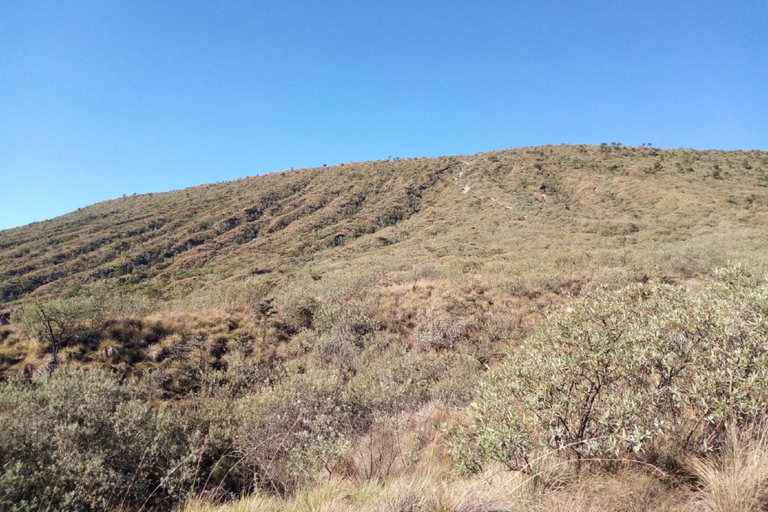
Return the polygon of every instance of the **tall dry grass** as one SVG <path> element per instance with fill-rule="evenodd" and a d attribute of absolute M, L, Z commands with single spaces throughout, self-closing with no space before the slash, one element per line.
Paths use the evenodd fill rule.
<path fill-rule="evenodd" d="M 752 425 L 741 429 L 731 426 L 729 430 L 727 444 L 721 456 L 717 458 L 696 458 L 689 461 L 690 470 L 698 479 L 700 489 L 691 510 L 719 512 L 744 512 L 768 509 L 768 432 L 764 425 Z"/>

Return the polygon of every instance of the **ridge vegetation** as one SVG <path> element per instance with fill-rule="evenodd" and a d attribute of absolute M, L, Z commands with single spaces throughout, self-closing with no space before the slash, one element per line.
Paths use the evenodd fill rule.
<path fill-rule="evenodd" d="M 510 510 L 524 508 L 584 510 L 756 510 L 768 502 L 768 455 L 763 416 L 768 404 L 768 153 L 656 149 L 609 144 L 598 146 L 546 146 L 451 157 L 388 160 L 291 171 L 165 193 L 129 196 L 93 205 L 52 220 L 0 232 L 0 508 L 11 510 L 201 509 L 244 510 Z"/>

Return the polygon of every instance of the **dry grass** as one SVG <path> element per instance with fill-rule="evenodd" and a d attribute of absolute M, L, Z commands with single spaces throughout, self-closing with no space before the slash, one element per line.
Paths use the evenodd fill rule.
<path fill-rule="evenodd" d="M 719 458 L 694 459 L 689 462 L 691 471 L 699 479 L 700 491 L 692 509 L 719 512 L 742 512 L 764 510 L 768 507 L 768 433 L 764 427 L 753 426 L 741 430 L 731 427 L 728 437 L 728 442 L 723 454 Z"/>
<path fill-rule="evenodd" d="M 686 465 L 689 473 L 673 475 L 629 461 L 617 469 L 609 470 L 599 462 L 576 471 L 573 462 L 560 458 L 554 451 L 537 458 L 537 471 L 534 475 L 504 470 L 501 466 L 489 466 L 481 473 L 471 476 L 459 476 L 445 459 L 431 458 L 427 464 L 409 466 L 407 470 L 385 478 L 361 480 L 354 476 L 338 476 L 305 488 L 286 498 L 260 493 L 229 504 L 218 506 L 199 500 L 191 500 L 182 508 L 183 512 L 238 512 L 243 511 L 306 512 L 311 511 L 358 512 L 379 511 L 473 512 L 529 510 L 547 512 L 696 512 L 700 511 L 733 512 L 765 510 L 768 492 L 768 450 L 766 431 L 761 425 L 732 430 L 721 454 L 706 459 L 690 459 Z M 444 418 L 445 411 L 432 404 L 420 411 Z"/>
<path fill-rule="evenodd" d="M 186 512 L 200 511 L 211 512 L 269 511 L 330 511 L 339 512 L 356 510 L 361 512 L 388 511 L 441 511 L 472 512 L 513 510 L 526 502 L 525 498 L 515 500 L 509 497 L 509 493 L 494 490 L 487 480 L 459 481 L 424 477 L 416 478 L 411 477 L 390 480 L 385 483 L 369 482 L 361 485 L 349 480 L 334 479 L 309 489 L 300 491 L 290 498 L 282 499 L 259 494 L 236 502 L 218 507 L 195 501 L 188 503 L 182 510 Z M 502 486 L 510 482 L 497 479 L 492 484 Z"/>
<path fill-rule="evenodd" d="M 519 473 L 498 470 L 490 471 L 471 477 L 457 477 L 449 472 L 423 473 L 394 478 L 381 482 L 368 482 L 362 485 L 350 480 L 335 479 L 298 492 L 294 496 L 284 499 L 258 494 L 230 504 L 216 506 L 200 501 L 189 501 L 182 510 L 186 512 L 253 512 L 262 510 L 279 512 L 332 511 L 345 512 L 349 511 L 372 512 L 384 511 L 463 512 L 513 511 L 520 510 L 578 512 L 608 512 L 675 511 L 690 510 L 694 493 L 684 488 L 671 488 L 654 476 L 645 472 L 625 470 L 615 474 L 586 475 L 560 487 L 547 489 L 535 485 L 532 479 Z"/>
<path fill-rule="evenodd" d="M 300 270 L 321 278 L 351 268 L 363 273 L 376 269 L 398 283 L 467 272 L 469 265 L 508 264 L 511 270 L 561 263 L 556 272 L 524 273 L 512 288 L 528 295 L 556 289 L 603 271 L 688 277 L 704 271 L 734 255 L 745 258 L 764 249 L 763 233 L 768 219 L 768 164 L 765 153 L 676 150 L 561 146 L 507 150 L 460 157 L 369 162 L 275 174 L 161 194 L 150 194 L 107 201 L 49 221 L 0 232 L 0 301 L 81 293 L 98 281 L 152 297 L 187 299 L 187 305 L 203 309 L 216 305 L 203 297 L 215 294 L 221 307 L 236 307 Z M 136 302 L 123 307 L 146 310 L 153 305 Z"/>

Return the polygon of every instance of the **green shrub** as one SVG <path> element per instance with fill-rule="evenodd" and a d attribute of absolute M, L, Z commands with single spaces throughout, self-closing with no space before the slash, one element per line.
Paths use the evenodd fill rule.
<path fill-rule="evenodd" d="M 201 432 L 186 421 L 181 409 L 168 407 L 148 408 L 142 392 L 129 385 L 121 385 L 116 377 L 99 370 L 85 371 L 62 367 L 50 375 L 30 382 L 18 379 L 3 383 L 0 392 L 0 510 L 107 510 L 121 508 L 169 508 L 182 499 L 194 488 L 199 449 L 203 444 Z"/>
<path fill-rule="evenodd" d="M 550 315 L 521 345 L 512 350 L 505 362 L 480 387 L 473 406 L 475 422 L 454 432 L 452 449 L 458 465 L 468 471 L 478 470 L 486 459 L 497 460 L 511 468 L 525 469 L 536 450 L 560 450 L 576 458 L 617 457 L 644 451 L 652 440 L 670 433 L 681 450 L 702 453 L 714 448 L 727 423 L 756 420 L 768 407 L 768 290 L 764 282 L 757 282 L 738 270 L 718 272 L 716 281 L 697 291 L 662 284 L 634 285 L 614 293 L 589 296 L 565 310 Z"/>
<path fill-rule="evenodd" d="M 302 482 L 311 481 L 317 471 L 339 457 L 345 437 L 356 432 L 363 432 L 370 423 L 373 408 L 368 397 L 356 393 L 344 384 L 343 376 L 334 372 L 312 372 L 293 377 L 260 394 L 239 400 L 230 421 L 238 425 L 230 458 L 233 470 L 228 477 L 241 480 L 243 488 L 250 485 L 281 494 L 289 492 Z"/>

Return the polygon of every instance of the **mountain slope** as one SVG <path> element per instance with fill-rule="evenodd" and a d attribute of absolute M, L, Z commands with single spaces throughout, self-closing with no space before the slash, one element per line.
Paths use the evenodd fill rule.
<path fill-rule="evenodd" d="M 415 167 L 386 163 L 369 163 L 335 168 L 294 171 L 174 192 L 130 197 L 104 202 L 52 220 L 0 233 L 0 254 L 2 297 L 6 302 L 41 288 L 42 293 L 106 278 L 118 278 L 121 283 L 135 283 L 147 279 L 170 280 L 191 270 L 214 267 L 219 263 L 244 256 L 254 267 L 242 262 L 236 270 L 245 273 L 271 271 L 351 238 L 362 236 L 398 222 L 420 209 L 422 192 L 437 183 L 441 174 L 456 163 L 450 159 L 433 159 Z"/>
<path fill-rule="evenodd" d="M 561 146 L 500 151 L 472 156 L 369 162 L 280 173 L 166 193 L 127 197 L 93 205 L 55 219 L 0 232 L 0 300 L 7 302 L 30 296 L 58 295 L 99 280 L 113 280 L 125 286 L 171 291 L 176 288 L 194 289 L 197 276 L 214 273 L 223 277 L 286 271 L 307 265 L 321 266 L 339 258 L 362 260 L 374 254 L 414 264 L 471 256 L 506 261 L 529 257 L 534 253 L 634 249 L 653 251 L 671 247 L 705 248 L 723 254 L 734 248 L 751 252 L 762 249 L 768 213 L 766 209 L 768 156 L 760 152 L 727 152 L 614 147 Z"/>
<path fill-rule="evenodd" d="M 730 460 L 749 473 L 760 473 L 738 447 L 735 428 L 750 450 L 765 455 L 763 416 L 768 404 L 768 325 L 766 321 L 768 252 L 768 153 L 624 148 L 618 145 L 512 149 L 468 156 L 372 162 L 288 172 L 177 191 L 107 201 L 49 221 L 0 233 L 0 467 L 0 502 L 36 509 L 176 510 L 255 495 L 252 507 L 292 510 L 291 501 L 346 484 L 366 495 L 343 494 L 349 506 L 464 510 L 513 508 L 546 510 L 585 502 L 580 489 L 604 488 L 594 503 L 647 502 L 639 509 L 658 510 L 660 501 L 689 510 L 711 491 L 695 468 Z M 454 506 L 441 494 L 429 505 L 413 483 L 459 495 Z M 755 503 L 764 503 L 765 480 L 754 480 Z M 491 487 L 479 494 L 464 486 L 481 480 Z"/>

